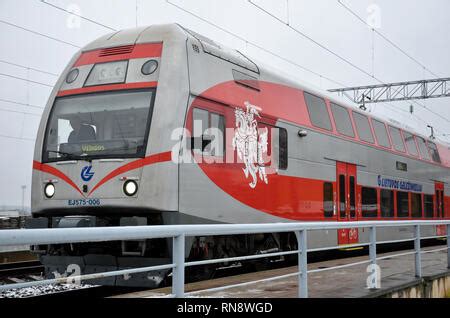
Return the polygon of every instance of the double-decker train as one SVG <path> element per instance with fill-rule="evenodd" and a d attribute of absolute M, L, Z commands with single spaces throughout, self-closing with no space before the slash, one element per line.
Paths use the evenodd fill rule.
<path fill-rule="evenodd" d="M 365 113 L 326 93 L 280 75 L 257 63 L 238 51 L 229 49 L 176 23 L 124 30 L 103 36 L 80 50 L 68 64 L 55 86 L 45 108 L 39 128 L 34 154 L 32 188 L 32 218 L 27 226 L 31 228 L 54 228 L 219 223 L 237 223 L 429 219 L 450 218 L 450 147 Z M 64 273 L 68 264 L 79 264 L 82 274 L 166 263 L 171 258 L 171 245 L 168 239 L 155 240 L 34 246 L 49 275 L 55 272 Z M 191 259 L 217 258 L 295 248 L 293 234 L 273 234 L 187 238 L 186 255 Z M 344 245 L 368 241 L 368 233 L 360 228 L 311 232 L 308 237 L 309 247 Z M 137 286 L 156 286 L 168 272 L 153 273 L 103 279 L 102 284 Z M 377 236 L 385 241 L 409 237 L 413 229 L 407 227 L 379 230 Z M 443 234 L 444 229 L 434 226 L 421 229 L 425 235 Z"/>

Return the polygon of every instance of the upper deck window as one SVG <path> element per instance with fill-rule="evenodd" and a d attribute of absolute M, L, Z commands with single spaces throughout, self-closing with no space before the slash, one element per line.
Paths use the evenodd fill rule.
<path fill-rule="evenodd" d="M 56 98 L 47 126 L 43 152 L 43 162 L 59 161 L 79 159 L 144 157 L 145 154 L 155 90 L 142 90 L 138 91 L 112 92 Z"/>
<path fill-rule="evenodd" d="M 441 163 L 440 155 L 439 154 L 436 144 L 435 144 L 432 142 L 428 141 L 427 145 L 432 157 L 433 161 L 437 163 Z"/>
<path fill-rule="evenodd" d="M 422 158 L 426 160 L 431 160 L 430 154 L 428 151 L 428 150 L 425 139 L 424 139 L 421 137 L 416 137 L 420 152 Z"/>
<path fill-rule="evenodd" d="M 388 148 L 392 147 L 391 146 L 385 124 L 383 122 L 373 119 L 372 121 L 376 137 L 379 145 Z"/>
<path fill-rule="evenodd" d="M 405 152 L 405 146 L 399 129 L 391 126 L 389 126 L 389 129 L 394 146 L 394 148 L 398 151 Z"/>
<path fill-rule="evenodd" d="M 413 155 L 414 156 L 418 156 L 418 152 L 416 144 L 413 135 L 407 132 L 403 132 L 404 136 L 405 143 L 406 143 L 409 154 Z"/>
<path fill-rule="evenodd" d="M 354 137 L 354 132 L 351 120 L 347 109 L 346 108 L 336 104 L 332 103 L 331 104 L 331 108 L 333 115 L 337 131 L 341 134 L 346 136 L 353 137 Z"/>
<path fill-rule="evenodd" d="M 374 143 L 374 138 L 372 134 L 369 122 L 367 116 L 364 115 L 357 112 L 353 112 L 353 115 L 358 133 L 361 140 L 371 143 Z"/>
<path fill-rule="evenodd" d="M 312 124 L 317 127 L 328 130 L 332 130 L 331 122 L 329 116 L 326 104 L 323 98 L 318 97 L 309 93 L 305 92 L 304 95 L 310 118 Z"/>

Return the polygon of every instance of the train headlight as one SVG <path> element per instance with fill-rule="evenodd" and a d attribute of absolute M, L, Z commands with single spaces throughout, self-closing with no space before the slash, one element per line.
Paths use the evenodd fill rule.
<path fill-rule="evenodd" d="M 137 193 L 138 189 L 138 187 L 137 183 L 133 180 L 128 180 L 124 183 L 123 188 L 123 190 L 126 195 L 129 196 L 133 196 Z"/>
<path fill-rule="evenodd" d="M 52 198 L 54 196 L 55 192 L 55 187 L 53 183 L 48 183 L 45 185 L 44 192 L 45 196 L 48 198 Z"/>
<path fill-rule="evenodd" d="M 66 83 L 70 84 L 74 82 L 77 78 L 79 74 L 79 70 L 76 68 L 74 69 L 72 69 L 68 74 L 66 78 Z"/>
<path fill-rule="evenodd" d="M 142 67 L 141 70 L 142 74 L 147 75 L 149 75 L 155 72 L 158 67 L 158 62 L 155 60 L 150 60 L 146 62 L 145 62 Z"/>

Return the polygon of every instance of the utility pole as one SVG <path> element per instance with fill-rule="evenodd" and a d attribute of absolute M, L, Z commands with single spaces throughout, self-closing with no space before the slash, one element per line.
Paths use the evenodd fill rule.
<path fill-rule="evenodd" d="M 25 195 L 26 185 L 23 185 L 21 186 L 22 190 L 22 214 L 25 214 Z"/>

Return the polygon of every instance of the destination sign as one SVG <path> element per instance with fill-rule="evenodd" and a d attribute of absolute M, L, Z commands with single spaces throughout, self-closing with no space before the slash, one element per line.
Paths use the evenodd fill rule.
<path fill-rule="evenodd" d="M 395 189 L 401 190 L 408 191 L 422 192 L 422 185 L 420 184 L 414 183 L 407 181 L 392 179 L 388 178 L 384 178 L 380 175 L 378 175 L 378 185 L 381 187 Z"/>

